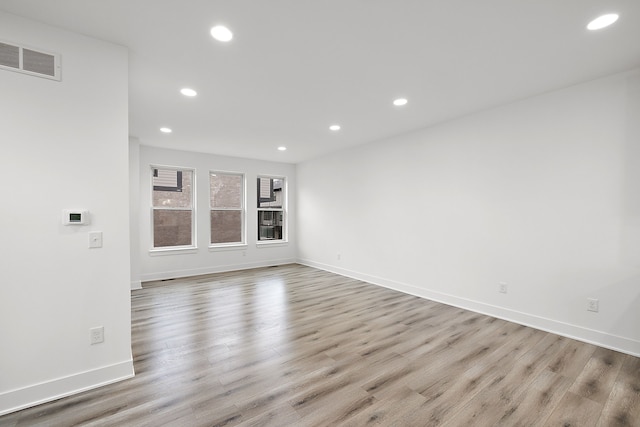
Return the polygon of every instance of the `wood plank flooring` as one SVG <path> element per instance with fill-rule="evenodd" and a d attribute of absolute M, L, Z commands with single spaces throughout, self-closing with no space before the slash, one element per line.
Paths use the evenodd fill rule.
<path fill-rule="evenodd" d="M 283 266 L 149 283 L 132 294 L 132 336 L 136 378 L 0 417 L 0 426 L 503 426 L 640 426 L 640 359 L 465 310 L 458 309 L 304 266 Z"/>

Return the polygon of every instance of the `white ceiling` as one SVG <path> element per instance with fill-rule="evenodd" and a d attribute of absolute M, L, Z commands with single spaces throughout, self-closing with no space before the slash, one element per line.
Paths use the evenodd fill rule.
<path fill-rule="evenodd" d="M 0 0 L 0 9 L 130 48 L 130 133 L 146 145 L 295 163 L 340 149 L 396 135 L 501 104 L 640 66 L 640 0 L 168 0 Z M 621 14 L 618 23 L 593 33 L 584 28 L 591 19 L 609 11 Z M 208 31 L 215 24 L 226 24 L 234 33 L 234 39 L 226 45 L 212 39 Z M 185 85 L 198 90 L 198 97 L 189 100 L 178 92 Z M 402 95 L 410 101 L 405 107 L 393 107 L 392 100 Z M 162 134 L 158 129 L 164 125 L 174 129 L 171 135 Z M 336 133 L 327 128 L 337 122 L 343 129 Z M 276 150 L 281 144 L 289 148 L 284 153 Z"/>

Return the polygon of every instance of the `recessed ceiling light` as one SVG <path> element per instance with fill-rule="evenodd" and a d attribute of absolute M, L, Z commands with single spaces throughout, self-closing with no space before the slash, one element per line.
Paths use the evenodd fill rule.
<path fill-rule="evenodd" d="M 197 94 L 198 93 L 194 90 L 190 88 L 184 88 L 180 91 L 184 96 L 191 97 L 195 97 Z"/>
<path fill-rule="evenodd" d="M 614 23 L 618 20 L 619 16 L 618 14 L 605 14 L 593 20 L 587 25 L 587 29 L 592 30 L 598 30 L 606 27 Z"/>
<path fill-rule="evenodd" d="M 328 128 L 332 131 L 337 131 L 341 129 L 341 126 L 336 124 L 332 125 Z"/>
<path fill-rule="evenodd" d="M 393 104 L 396 106 L 403 106 L 407 104 L 408 100 L 405 98 L 398 98 L 393 101 Z"/>
<path fill-rule="evenodd" d="M 230 41 L 233 37 L 233 34 L 227 27 L 219 25 L 220 26 L 215 26 L 211 28 L 210 32 L 212 37 L 217 40 L 222 42 L 226 42 Z"/>
<path fill-rule="evenodd" d="M 164 133 L 171 133 L 172 131 L 173 130 L 167 127 L 163 127 L 159 129 L 161 130 L 160 131 Z"/>
<path fill-rule="evenodd" d="M 277 148 L 279 149 L 277 150 L 281 151 L 285 151 L 288 149 L 284 146 L 281 146 Z"/>

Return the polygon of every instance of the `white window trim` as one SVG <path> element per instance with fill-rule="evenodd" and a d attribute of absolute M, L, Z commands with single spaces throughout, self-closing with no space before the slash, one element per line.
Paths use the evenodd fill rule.
<path fill-rule="evenodd" d="M 241 211 L 241 242 L 217 243 L 211 243 L 211 229 L 209 231 L 209 244 L 208 246 L 210 251 L 223 250 L 239 250 L 246 249 L 247 245 L 246 234 L 246 207 L 247 185 L 246 174 L 241 172 L 237 172 L 217 170 L 209 170 L 209 218 L 208 223 L 211 228 L 211 210 L 220 210 Z M 211 174 L 220 174 L 242 176 L 243 183 L 242 181 L 241 209 L 220 208 L 214 208 L 211 205 L 211 197 L 210 180 Z"/>
<path fill-rule="evenodd" d="M 150 217 L 150 246 L 149 251 L 150 255 L 167 255 L 179 253 L 183 254 L 190 253 L 197 253 L 197 216 L 195 199 L 196 197 L 196 169 L 191 167 L 171 166 L 167 165 L 151 164 L 149 171 L 149 184 L 148 188 L 150 189 L 149 195 Z M 192 188 L 191 201 L 192 223 L 192 245 L 188 245 L 161 247 L 154 247 L 154 227 L 153 216 L 154 212 L 157 208 L 153 206 L 153 169 L 165 169 L 187 171 L 192 171 Z M 186 210 L 183 208 L 159 208 L 165 210 Z"/>
<path fill-rule="evenodd" d="M 282 208 L 272 208 L 268 207 L 262 208 L 258 206 L 257 196 L 254 200 L 256 201 L 256 221 L 255 225 L 256 239 L 256 247 L 277 246 L 284 246 L 288 245 L 289 226 L 288 221 L 288 192 L 289 182 L 287 176 L 280 175 L 258 174 L 256 178 L 282 179 L 284 183 L 283 193 L 284 192 Z M 274 240 L 259 240 L 259 231 L 257 227 L 258 211 L 281 211 L 283 214 L 283 234 L 282 239 Z M 259 188 L 256 188 L 256 197 L 259 190 Z"/>
<path fill-rule="evenodd" d="M 225 244 L 218 244 L 214 246 L 212 245 L 209 246 L 209 252 L 225 251 L 242 250 L 246 250 L 248 246 L 248 244 L 244 243 L 227 243 Z"/>
<path fill-rule="evenodd" d="M 198 252 L 198 248 L 190 246 L 174 246 L 176 247 L 158 248 L 154 248 L 149 250 L 149 254 L 152 256 L 173 255 L 180 254 L 190 254 Z"/>
<path fill-rule="evenodd" d="M 259 248 L 278 246 L 287 246 L 289 242 L 287 241 L 289 240 L 269 240 L 265 241 L 257 241 L 256 243 L 256 247 Z"/>

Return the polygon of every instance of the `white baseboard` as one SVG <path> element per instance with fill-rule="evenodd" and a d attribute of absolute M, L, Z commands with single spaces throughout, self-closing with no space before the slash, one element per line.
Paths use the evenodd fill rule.
<path fill-rule="evenodd" d="M 298 259 L 297 263 L 327 271 L 412 295 L 490 316 L 577 340 L 635 356 L 640 358 L 640 341 L 635 340 L 559 321 L 484 303 L 415 286 L 354 271 L 304 259 Z"/>
<path fill-rule="evenodd" d="M 135 281 L 131 281 L 131 290 L 140 289 L 142 288 L 142 282 L 139 280 Z"/>
<path fill-rule="evenodd" d="M 133 359 L 108 366 L 41 383 L 18 389 L 0 393 L 0 416 L 68 396 L 96 388 L 130 378 L 134 376 Z"/>
<path fill-rule="evenodd" d="M 264 267 L 268 267 L 287 264 L 296 263 L 296 260 L 292 258 L 287 259 L 269 260 L 249 263 L 215 266 L 201 268 L 169 271 L 149 273 L 140 275 L 141 282 L 172 279 L 176 278 L 210 274 L 244 270 Z"/>

